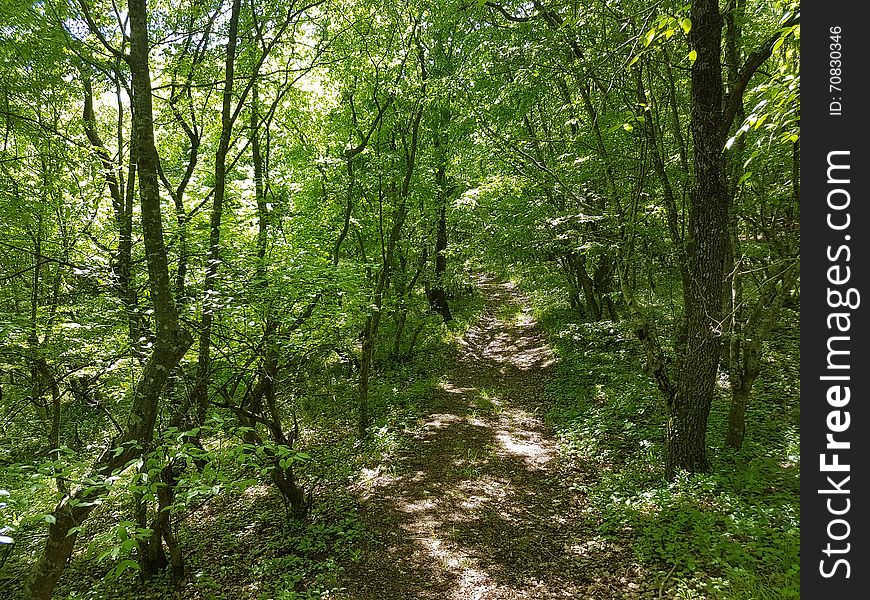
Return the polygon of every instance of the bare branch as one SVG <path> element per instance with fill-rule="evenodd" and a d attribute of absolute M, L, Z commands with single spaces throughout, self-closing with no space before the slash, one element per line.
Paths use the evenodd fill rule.
<path fill-rule="evenodd" d="M 78 3 L 82 10 L 83 17 L 85 20 L 90 30 L 98 39 L 103 46 L 114 56 L 126 62 L 129 60 L 129 55 L 119 50 L 110 44 L 103 34 L 94 20 L 86 0 L 77 0 Z"/>

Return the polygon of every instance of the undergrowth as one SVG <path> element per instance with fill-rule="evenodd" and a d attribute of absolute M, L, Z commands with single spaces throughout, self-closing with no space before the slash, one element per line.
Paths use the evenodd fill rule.
<path fill-rule="evenodd" d="M 559 359 L 551 385 L 552 404 L 546 417 L 558 434 L 562 453 L 575 467 L 589 474 L 592 482 L 584 485 L 588 501 L 585 511 L 603 537 L 630 538 L 637 560 L 661 574 L 661 585 L 675 598 L 742 600 L 799 598 L 799 341 L 795 327 L 796 315 L 788 313 L 767 347 L 767 362 L 753 392 L 747 418 L 747 437 L 740 452 L 724 447 L 729 398 L 727 389 L 720 389 L 711 412 L 708 433 L 709 474 L 682 474 L 671 482 L 665 480 L 663 470 L 666 412 L 663 399 L 643 367 L 641 347 L 624 324 L 608 321 L 585 323 L 562 302 L 557 290 L 547 289 L 538 280 L 529 292 L 535 297 L 535 311 Z"/>
<path fill-rule="evenodd" d="M 451 367 L 456 341 L 477 318 L 484 302 L 476 290 L 452 301 L 453 319 L 448 325 L 435 316 L 425 315 L 414 347 L 395 357 L 388 353 L 394 332 L 389 322 L 383 328 L 370 389 L 371 434 L 363 444 L 355 437 L 356 374 L 332 357 L 324 361 L 325 372 L 282 401 L 297 415 L 301 434 L 299 450 L 305 453 L 295 469 L 301 485 L 313 493 L 313 505 L 306 521 L 288 519 L 286 506 L 265 475 L 247 464 L 236 464 L 222 447 L 228 440 L 215 440 L 213 454 L 227 459 L 208 468 L 221 471 L 222 484 L 205 491 L 186 509 L 173 514 L 186 568 L 184 580 L 174 584 L 165 573 L 143 583 L 138 576 L 130 496 L 123 493 L 111 493 L 81 529 L 78 549 L 57 588 L 55 597 L 67 600 L 301 600 L 328 598 L 340 593 L 345 570 L 360 559 L 372 535 L 358 515 L 357 500 L 348 490 L 363 468 L 389 463 L 407 441 L 402 431 L 415 427 L 445 372 Z M 45 526 L 44 515 L 51 512 L 53 491 L 30 486 L 27 469 L 18 466 L 0 470 L 0 532 L 15 524 L 17 544 L 0 572 L 3 595 L 20 593 L 29 568 L 42 545 Z"/>

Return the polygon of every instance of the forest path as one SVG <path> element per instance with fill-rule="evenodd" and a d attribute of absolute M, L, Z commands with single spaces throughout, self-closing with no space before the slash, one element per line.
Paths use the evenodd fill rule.
<path fill-rule="evenodd" d="M 349 567 L 343 597 L 354 600 L 452 599 L 457 600 L 654 598 L 658 596 L 650 579 L 633 563 L 631 549 L 604 541 L 594 535 L 594 515 L 584 514 L 582 475 L 560 458 L 556 441 L 539 416 L 546 412 L 545 385 L 557 359 L 532 316 L 528 303 L 512 283 L 481 277 L 477 283 L 486 298 L 485 312 L 459 343 L 455 369 L 439 388 L 409 446 L 386 470 L 372 473 L 355 485 L 365 521 L 375 539 L 358 562 Z"/>

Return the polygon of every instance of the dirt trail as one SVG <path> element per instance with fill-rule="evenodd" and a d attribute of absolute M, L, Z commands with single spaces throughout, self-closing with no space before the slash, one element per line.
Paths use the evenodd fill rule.
<path fill-rule="evenodd" d="M 528 304 L 512 285 L 483 278 L 478 283 L 486 298 L 486 311 L 461 341 L 455 371 L 439 390 L 411 446 L 385 473 L 373 473 L 356 485 L 368 526 L 374 531 L 376 541 L 357 564 L 350 567 L 344 598 L 355 600 L 455 599 L 476 600 L 575 598 L 580 599 L 639 598 L 658 597 L 648 577 L 632 564 L 630 549 L 618 548 L 597 538 L 591 530 L 595 515 L 583 515 L 584 496 L 567 485 L 579 475 L 559 457 L 557 443 L 540 418 L 546 409 L 544 387 L 556 358 L 533 320 Z"/>

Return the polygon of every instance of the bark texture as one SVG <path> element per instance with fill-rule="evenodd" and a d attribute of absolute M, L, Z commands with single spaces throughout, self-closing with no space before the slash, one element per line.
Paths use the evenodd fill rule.
<path fill-rule="evenodd" d="M 683 349 L 670 406 L 665 472 L 671 477 L 677 470 L 704 471 L 708 466 L 705 441 L 708 417 L 715 388 L 720 349 L 724 263 L 728 247 L 728 202 L 723 151 L 726 131 L 722 126 L 723 85 L 721 59 L 721 45 L 723 20 L 716 0 L 697 0 L 692 4 L 690 42 L 697 55 L 691 74 L 692 105 L 691 122 L 694 150 L 694 183 L 690 196 L 688 253 L 688 288 L 684 290 L 685 301 Z"/>

